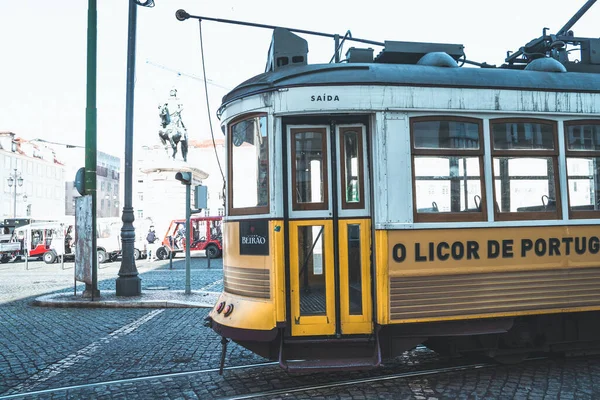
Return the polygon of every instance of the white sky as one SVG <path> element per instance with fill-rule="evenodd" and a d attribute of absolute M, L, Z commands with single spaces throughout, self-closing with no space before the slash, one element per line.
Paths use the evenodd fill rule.
<path fill-rule="evenodd" d="M 501 65 L 508 49 L 513 51 L 539 35 L 546 26 L 555 34 L 583 4 L 585 0 L 562 1 L 550 0 L 505 0 L 501 1 L 469 0 L 392 1 L 372 0 L 347 6 L 342 3 L 313 0 L 286 2 L 271 0 L 231 0 L 209 1 L 187 0 L 157 0 L 154 8 L 138 7 L 137 56 L 134 144 L 156 143 L 159 120 L 157 106 L 167 98 L 171 87 L 175 86 L 185 108 L 183 118 L 191 139 L 210 139 L 203 82 L 170 71 L 202 76 L 198 24 L 197 20 L 177 21 L 174 16 L 176 10 L 182 8 L 190 14 L 341 34 L 350 29 L 354 37 L 381 41 L 387 40 L 459 43 L 465 44 L 467 59 Z M 37 138 L 80 145 L 85 142 L 87 0 L 0 0 L 0 130 L 9 130 L 26 139 Z M 124 0 L 98 0 L 98 94 L 98 149 L 123 158 L 124 145 L 128 2 Z M 264 71 L 271 34 L 269 30 L 204 21 L 202 25 L 207 79 L 230 89 L 245 80 Z M 573 28 L 577 36 L 600 37 L 600 4 L 595 4 Z M 328 62 L 332 55 L 333 40 L 303 35 L 309 42 L 309 63 Z M 211 114 L 216 137 L 222 136 L 215 113 L 226 90 L 209 84 Z M 348 41 L 344 48 L 368 46 Z M 163 69 L 150 65 L 146 61 L 167 67 Z M 373 46 L 376 55 L 382 49 Z"/>

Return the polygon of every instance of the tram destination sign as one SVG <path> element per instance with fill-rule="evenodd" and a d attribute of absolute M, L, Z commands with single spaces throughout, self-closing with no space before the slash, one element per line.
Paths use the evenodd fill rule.
<path fill-rule="evenodd" d="M 240 255 L 269 255 L 269 245 L 268 224 L 268 220 L 249 220 L 245 221 L 240 221 Z"/>

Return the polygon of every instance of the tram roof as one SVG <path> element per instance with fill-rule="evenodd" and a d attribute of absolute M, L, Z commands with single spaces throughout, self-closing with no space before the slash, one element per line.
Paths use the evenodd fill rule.
<path fill-rule="evenodd" d="M 347 63 L 343 64 L 318 64 L 288 67 L 258 75 L 242 83 L 223 97 L 223 105 L 237 99 L 256 94 L 294 87 L 365 85 L 446 87 L 488 89 L 523 90 L 562 92 L 600 93 L 600 74 L 573 72 L 545 72 L 495 68 L 449 68 L 404 64 Z"/>

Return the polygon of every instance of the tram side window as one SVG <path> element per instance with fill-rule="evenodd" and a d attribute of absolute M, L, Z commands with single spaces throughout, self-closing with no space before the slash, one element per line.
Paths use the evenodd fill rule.
<path fill-rule="evenodd" d="M 600 119 L 591 121 L 571 121 L 565 123 L 565 134 L 569 206 L 569 218 L 600 218 Z"/>
<path fill-rule="evenodd" d="M 515 119 L 499 119 L 491 121 L 492 151 L 494 178 L 495 213 L 497 220 L 559 219 L 561 215 L 560 210 L 560 197 L 558 191 L 558 151 L 556 129 L 556 124 L 551 121 Z"/>
<path fill-rule="evenodd" d="M 476 221 L 485 220 L 483 169 L 482 122 L 476 119 L 452 117 L 421 117 L 411 119 L 411 135 L 413 160 L 413 185 L 415 217 L 416 222 L 441 221 Z"/>
<path fill-rule="evenodd" d="M 269 212 L 269 173 L 267 121 L 266 114 L 248 116 L 242 120 L 234 121 L 229 128 L 229 161 L 230 165 L 229 172 L 229 206 L 231 215 L 258 214 Z"/>

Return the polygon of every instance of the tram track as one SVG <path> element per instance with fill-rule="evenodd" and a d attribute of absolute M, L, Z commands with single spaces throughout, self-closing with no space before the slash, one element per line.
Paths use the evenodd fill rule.
<path fill-rule="evenodd" d="M 496 366 L 498 365 L 494 363 L 481 363 L 474 364 L 434 369 L 417 371 L 405 372 L 381 376 L 355 379 L 313 385 L 309 385 L 293 388 L 280 389 L 269 391 L 224 397 L 220 400 L 239 400 L 261 398 L 268 398 L 274 396 L 286 395 L 288 394 L 333 388 L 345 386 L 349 386 L 390 380 L 428 376 L 440 374 L 464 371 L 468 371 Z"/>
<path fill-rule="evenodd" d="M 31 396 L 47 395 L 52 393 L 56 393 L 66 391 L 84 389 L 89 389 L 101 386 L 116 385 L 130 383 L 140 382 L 157 379 L 166 379 L 196 375 L 207 373 L 219 372 L 220 368 L 212 368 L 208 369 L 162 374 L 144 376 L 132 378 L 114 380 L 83 384 L 33 391 L 16 393 L 5 395 L 0 395 L 0 400 L 5 400 Z M 239 366 L 225 367 L 223 371 L 230 371 L 244 369 L 257 368 L 269 366 L 278 365 L 278 362 L 267 362 L 263 363 L 251 364 Z"/>
<path fill-rule="evenodd" d="M 487 363 L 483 362 L 470 364 L 403 372 L 373 376 L 363 378 L 351 379 L 285 388 L 267 391 L 242 394 L 219 398 L 223 400 L 236 400 L 262 398 L 319 390 L 393 380 L 437 375 L 465 371 L 470 371 L 497 366 L 499 365 L 493 362 Z M 83 384 L 65 386 L 40 390 L 0 395 L 0 400 L 5 400 L 35 396 L 45 396 L 62 392 L 85 389 L 93 389 L 98 387 L 128 384 L 154 380 L 163 380 L 212 373 L 219 373 L 219 367 L 199 370 L 142 376 L 133 378 L 119 379 Z M 223 371 L 247 370 L 279 365 L 277 361 L 226 367 Z M 546 358 L 547 357 L 530 358 L 526 361 L 532 361 Z M 7 390 L 9 392 L 15 388 Z"/>

